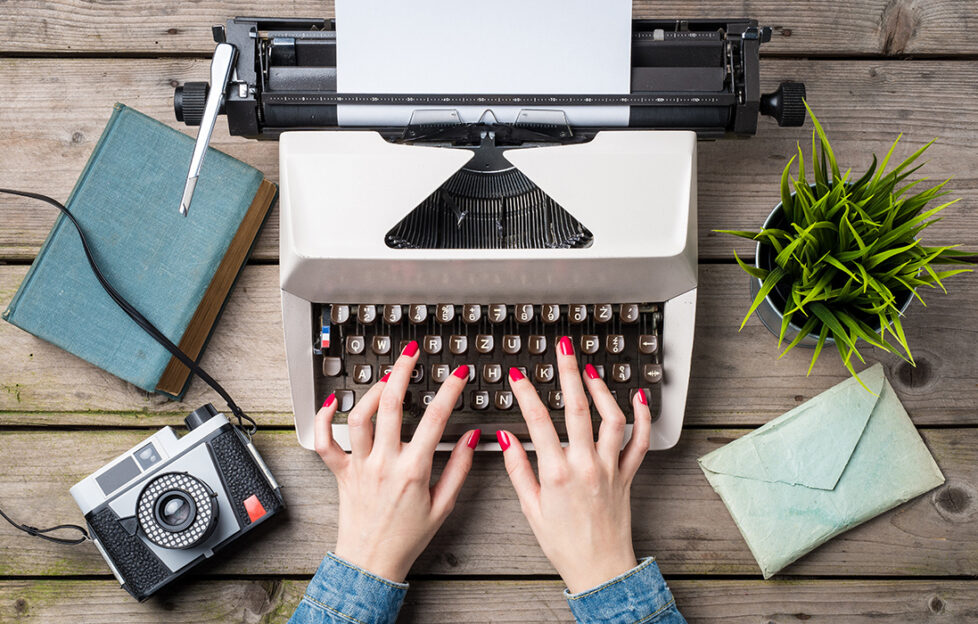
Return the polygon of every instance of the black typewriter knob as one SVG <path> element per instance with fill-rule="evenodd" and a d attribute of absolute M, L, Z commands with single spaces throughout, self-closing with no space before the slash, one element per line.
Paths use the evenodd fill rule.
<path fill-rule="evenodd" d="M 776 118 L 779 126 L 786 127 L 795 127 L 804 125 L 806 113 L 804 102 L 806 95 L 805 84 L 797 82 L 782 82 L 776 92 L 762 95 L 760 101 L 760 113 Z"/>
<path fill-rule="evenodd" d="M 184 122 L 189 126 L 199 126 L 203 118 L 209 87 L 208 82 L 188 82 L 181 86 L 175 88 L 173 101 L 176 120 Z"/>

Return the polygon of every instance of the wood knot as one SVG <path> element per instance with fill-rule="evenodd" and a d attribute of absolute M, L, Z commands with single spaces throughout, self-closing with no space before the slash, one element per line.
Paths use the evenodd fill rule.
<path fill-rule="evenodd" d="M 880 21 L 880 45 L 883 55 L 892 55 L 904 53 L 910 40 L 915 36 L 920 19 L 919 10 L 914 0 L 891 0 L 883 10 Z"/>
<path fill-rule="evenodd" d="M 85 138 L 84 133 L 76 131 L 72 134 L 71 139 L 71 144 L 79 144 L 83 142 Z"/>
<path fill-rule="evenodd" d="M 172 88 L 176 88 L 178 87 L 180 83 L 175 79 L 171 79 L 170 81 L 169 79 L 169 84 Z"/>
<path fill-rule="evenodd" d="M 901 362 L 896 371 L 896 377 L 900 383 L 906 388 L 915 389 L 923 387 L 933 380 L 934 374 L 933 367 L 930 361 L 924 358 L 920 358 L 915 361 L 916 367 L 908 362 Z"/>
<path fill-rule="evenodd" d="M 800 403 L 804 401 L 805 399 L 803 395 L 795 395 L 794 398 L 795 402 Z"/>
<path fill-rule="evenodd" d="M 978 493 L 969 485 L 957 482 L 949 482 L 933 493 L 933 503 L 939 514 L 946 520 L 953 522 L 968 522 L 976 512 L 975 503 Z"/>
<path fill-rule="evenodd" d="M 928 602 L 928 607 L 931 612 L 937 614 L 943 613 L 945 606 L 945 602 L 941 598 L 937 596 L 932 596 Z"/>
<path fill-rule="evenodd" d="M 458 567 L 459 563 L 458 559 L 455 555 L 451 553 L 447 553 L 445 556 L 445 560 L 450 567 Z"/>
<path fill-rule="evenodd" d="M 809 614 L 803 613 L 797 613 L 793 615 L 796 619 L 803 621 L 807 621 L 813 617 Z"/>
<path fill-rule="evenodd" d="M 785 28 L 781 30 L 781 35 L 784 37 L 790 37 L 792 34 L 792 30 L 789 28 Z"/>
<path fill-rule="evenodd" d="M 20 614 L 26 614 L 28 610 L 28 604 L 25 598 L 18 598 L 15 602 L 14 606 L 17 613 Z"/>
<path fill-rule="evenodd" d="M 180 33 L 180 30 L 177 28 L 169 28 L 166 32 L 167 35 L 176 35 Z"/>

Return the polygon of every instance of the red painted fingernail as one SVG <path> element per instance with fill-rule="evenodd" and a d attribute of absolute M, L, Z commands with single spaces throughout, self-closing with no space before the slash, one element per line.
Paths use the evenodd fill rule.
<path fill-rule="evenodd" d="M 401 354 L 412 357 L 417 353 L 418 349 L 418 342 L 415 340 L 413 340 L 407 344 Z"/>
<path fill-rule="evenodd" d="M 457 367 L 453 373 L 454 376 L 461 379 L 467 379 L 469 370 L 468 365 L 463 364 Z"/>
<path fill-rule="evenodd" d="M 510 441 L 508 436 L 505 432 L 501 431 L 497 431 L 496 434 L 497 440 L 502 450 L 504 451 L 508 449 L 510 445 Z"/>
<path fill-rule="evenodd" d="M 389 372 L 385 373 L 380 380 L 380 382 L 387 382 L 389 379 L 391 373 Z"/>
<path fill-rule="evenodd" d="M 559 342 L 561 353 L 564 355 L 574 355 L 574 350 L 572 342 L 569 337 L 563 336 Z"/>
<path fill-rule="evenodd" d="M 467 443 L 467 446 L 472 449 L 475 449 L 480 439 L 481 435 L 481 430 L 477 429 L 470 434 L 469 439 Z"/>
<path fill-rule="evenodd" d="M 518 381 L 524 379 L 524 376 L 518 368 L 513 367 L 509 369 L 509 376 L 512 381 Z"/>
<path fill-rule="evenodd" d="M 328 407 L 332 405 L 335 401 L 336 400 L 335 395 L 335 393 L 331 393 L 325 400 L 323 404 L 323 407 Z"/>
<path fill-rule="evenodd" d="M 639 388 L 638 392 L 639 402 L 644 405 L 648 405 L 647 400 L 644 389 Z"/>
<path fill-rule="evenodd" d="M 598 379 L 599 375 L 596 369 L 592 364 L 589 363 L 585 365 L 585 372 L 588 378 L 593 379 Z"/>

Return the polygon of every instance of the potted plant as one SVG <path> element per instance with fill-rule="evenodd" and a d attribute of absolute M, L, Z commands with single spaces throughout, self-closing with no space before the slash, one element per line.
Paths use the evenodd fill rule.
<path fill-rule="evenodd" d="M 789 340 L 780 357 L 798 345 L 814 346 L 809 373 L 826 343 L 834 343 L 846 368 L 854 375 L 853 357 L 863 361 L 860 341 L 896 354 L 914 364 L 901 321 L 905 310 L 914 297 L 923 303 L 921 287 L 945 289 L 942 280 L 971 269 L 957 268 L 938 270 L 934 267 L 943 264 L 964 264 L 966 254 L 949 246 L 924 246 L 918 234 L 937 220 L 935 216 L 957 199 L 928 209 L 930 202 L 948 193 L 942 189 L 948 181 L 922 189 L 923 179 L 907 183 L 907 178 L 921 167 L 912 165 L 934 141 L 925 145 L 887 173 L 886 167 L 899 141 L 898 137 L 879 166 L 875 154 L 870 169 L 854 181 L 850 169 L 842 174 L 825 133 L 806 102 L 806 108 L 814 126 L 811 159 L 813 178 L 808 181 L 801 147 L 784 168 L 780 185 L 781 200 L 758 231 L 717 230 L 758 242 L 753 265 L 734 255 L 741 268 L 751 276 L 753 300 L 740 329 L 755 311 L 767 327 L 779 338 L 778 347 Z M 797 159 L 797 177 L 791 177 L 791 168 Z"/>

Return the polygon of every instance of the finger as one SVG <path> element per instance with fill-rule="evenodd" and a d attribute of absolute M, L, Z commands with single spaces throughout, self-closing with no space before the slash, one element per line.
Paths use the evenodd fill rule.
<path fill-rule="evenodd" d="M 626 479 L 631 480 L 637 472 L 650 446 L 651 426 L 651 413 L 643 390 L 635 394 L 632 401 L 634 413 L 634 423 L 632 435 L 622 452 L 619 464 L 620 471 Z"/>
<path fill-rule="evenodd" d="M 331 471 L 335 472 L 343 467 L 348 459 L 346 454 L 332 436 L 332 421 L 337 409 L 337 403 L 335 394 L 330 394 L 315 417 L 314 436 L 314 447 L 317 453 Z"/>
<path fill-rule="evenodd" d="M 558 457 L 561 453 L 561 444 L 548 411 L 541 401 L 537 393 L 531 384 L 518 369 L 512 367 L 509 371 L 510 385 L 528 428 L 529 434 L 539 457 Z"/>
<path fill-rule="evenodd" d="M 435 451 L 437 445 L 440 441 L 446 425 L 459 397 L 467 382 L 469 367 L 463 364 L 456 368 L 454 372 L 443 382 L 437 393 L 426 409 L 411 440 L 412 451 L 416 453 L 419 457 L 430 458 Z"/>
<path fill-rule="evenodd" d="M 565 336 L 559 340 L 557 347 L 557 360 L 560 385 L 563 396 L 565 420 L 568 436 L 568 441 L 571 447 L 588 445 L 593 448 L 594 442 L 590 411 L 582 382 L 572 341 L 569 337 Z"/>
<path fill-rule="evenodd" d="M 398 448 L 400 444 L 402 419 L 402 408 L 404 397 L 410 381 L 411 372 L 415 365 L 418 355 L 418 341 L 410 341 L 395 362 L 381 396 L 377 413 L 375 441 L 374 448 Z"/>
<path fill-rule="evenodd" d="M 473 463 L 474 450 L 479 441 L 482 431 L 477 429 L 468 432 L 462 436 L 456 444 L 447 463 L 438 481 L 431 489 L 431 496 L 432 512 L 437 516 L 443 518 L 449 514 L 454 507 L 459 493 Z"/>
<path fill-rule="evenodd" d="M 525 515 L 530 511 L 538 508 L 540 487 L 526 453 L 517 437 L 508 431 L 497 431 L 497 440 L 503 452 L 505 466 L 509 477 L 513 485 Z"/>
<path fill-rule="evenodd" d="M 357 459 L 364 458 L 369 454 L 373 446 L 373 427 L 372 418 L 377 411 L 382 392 L 386 384 L 384 378 L 379 382 L 373 385 L 360 400 L 349 414 L 347 420 L 349 428 L 351 452 L 353 457 Z"/>
<path fill-rule="evenodd" d="M 597 446 L 597 451 L 600 457 L 611 467 L 617 466 L 621 449 L 623 444 L 626 419 L 617 402 L 593 365 L 586 363 L 584 373 L 586 386 L 601 417 L 601 423 L 599 427 Z"/>

